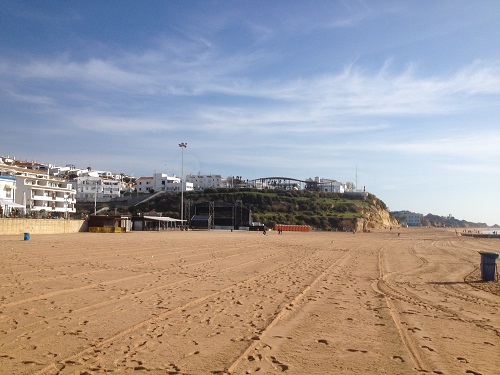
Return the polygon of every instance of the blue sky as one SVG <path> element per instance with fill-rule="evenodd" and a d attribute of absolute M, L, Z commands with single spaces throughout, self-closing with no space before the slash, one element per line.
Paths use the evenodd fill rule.
<path fill-rule="evenodd" d="M 405 209 L 426 214 L 451 215 L 460 219 L 500 225 L 500 1 L 425 0 L 411 1 L 109 1 L 5 1 L 0 2 L 0 104 L 1 154 L 29 160 L 125 173 L 139 177 L 162 171 L 180 176 L 181 158 L 180 141 L 189 143 L 184 152 L 184 172 L 241 176 L 246 179 L 271 176 L 306 178 L 317 176 L 355 182 L 357 169 L 358 188 L 365 188 L 383 200 L 391 210 Z"/>

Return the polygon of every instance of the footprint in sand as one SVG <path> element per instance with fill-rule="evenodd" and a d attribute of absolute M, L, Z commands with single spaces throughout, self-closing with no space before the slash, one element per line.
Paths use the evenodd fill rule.
<path fill-rule="evenodd" d="M 276 335 L 272 337 L 276 338 L 285 339 L 291 340 L 293 338 L 291 337 L 287 337 Z"/>
<path fill-rule="evenodd" d="M 273 364 L 274 365 L 280 370 L 283 372 L 286 372 L 289 368 L 289 366 L 283 363 L 276 359 L 276 357 L 272 356 L 271 355 L 271 360 Z"/>
<path fill-rule="evenodd" d="M 317 340 L 317 342 L 323 344 L 327 345 L 329 344 L 328 340 L 324 339 L 321 339 Z"/>
<path fill-rule="evenodd" d="M 260 354 L 256 354 L 258 355 L 253 356 L 255 355 L 249 355 L 247 358 L 248 361 L 252 362 L 258 360 L 258 361 L 262 361 L 262 355 Z"/>
<path fill-rule="evenodd" d="M 404 357 L 398 356 L 393 356 L 392 359 L 400 361 L 402 363 L 406 361 L 402 358 Z"/>
<path fill-rule="evenodd" d="M 351 349 L 347 349 L 347 351 L 352 352 L 356 352 L 367 353 L 369 352 L 365 350 Z"/>
<path fill-rule="evenodd" d="M 137 341 L 134 345 L 135 348 L 139 348 L 142 347 L 147 344 L 147 341 L 143 340 L 138 340 L 140 341 Z"/>
<path fill-rule="evenodd" d="M 462 363 L 468 363 L 468 360 L 466 358 L 462 357 L 457 357 L 456 359 Z"/>
<path fill-rule="evenodd" d="M 36 362 L 36 361 L 29 360 L 25 360 L 20 363 L 24 364 L 28 364 L 43 365 L 43 363 Z"/>
<path fill-rule="evenodd" d="M 428 346 L 424 345 L 423 347 L 422 345 L 422 348 L 427 349 L 432 352 L 436 351 L 432 348 Z"/>
<path fill-rule="evenodd" d="M 407 328 L 407 330 L 412 332 L 415 333 L 416 331 L 420 331 L 421 329 L 417 327 L 412 327 L 414 328 Z"/>
<path fill-rule="evenodd" d="M 166 366 L 167 374 L 179 374 L 181 370 L 179 367 L 172 363 L 171 363 Z"/>

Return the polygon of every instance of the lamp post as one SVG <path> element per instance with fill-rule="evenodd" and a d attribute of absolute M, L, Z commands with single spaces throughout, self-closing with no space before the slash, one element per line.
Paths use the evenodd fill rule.
<path fill-rule="evenodd" d="M 94 215 L 96 215 L 97 211 L 96 206 L 97 208 L 97 187 L 98 183 L 96 180 L 94 183 L 95 190 L 94 188 Z"/>
<path fill-rule="evenodd" d="M 65 192 L 64 196 L 65 206 L 65 219 L 68 219 L 68 207 L 69 203 L 68 196 Z"/>
<path fill-rule="evenodd" d="M 184 210 L 183 203 L 184 181 L 183 166 L 183 152 L 186 147 L 187 149 L 187 143 L 183 142 L 178 144 L 181 149 L 181 225 L 183 225 L 183 208 Z"/>

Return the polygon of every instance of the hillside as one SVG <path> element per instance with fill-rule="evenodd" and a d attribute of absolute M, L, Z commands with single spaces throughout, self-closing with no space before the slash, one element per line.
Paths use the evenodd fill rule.
<path fill-rule="evenodd" d="M 207 189 L 203 193 L 195 192 L 184 192 L 184 201 L 190 200 L 192 204 L 211 201 L 233 203 L 239 200 L 252 211 L 252 220 L 263 223 L 269 228 L 279 223 L 284 224 L 307 225 L 319 230 L 349 230 L 366 231 L 373 228 L 385 228 L 396 226 L 397 222 L 391 217 L 384 202 L 369 193 L 366 198 L 344 194 L 326 193 L 303 191 L 267 191 L 248 189 L 235 189 L 213 190 Z M 165 194 L 141 205 L 132 207 L 128 210 L 133 213 L 154 211 L 161 212 L 166 216 L 179 217 L 181 194 Z"/>
<path fill-rule="evenodd" d="M 430 213 L 423 217 L 422 221 L 422 225 L 426 226 L 441 227 L 469 228 L 485 228 L 489 226 L 485 223 L 475 222 L 471 222 L 464 220 L 460 220 L 450 216 L 445 217 L 432 214 Z M 498 225 L 494 225 L 493 228 L 498 227 Z"/>

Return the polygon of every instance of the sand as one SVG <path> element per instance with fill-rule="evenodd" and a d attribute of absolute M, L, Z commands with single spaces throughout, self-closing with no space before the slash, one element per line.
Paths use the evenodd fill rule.
<path fill-rule="evenodd" d="M 5 374 L 129 374 L 133 373 L 172 374 L 500 374 L 500 291 L 498 282 L 481 282 L 478 268 L 480 261 L 479 251 L 500 251 L 500 241 L 495 239 L 476 239 L 457 236 L 453 231 L 425 229 L 403 229 L 368 233 L 271 233 L 217 231 L 207 232 L 188 231 L 136 232 L 117 234 L 84 233 L 57 235 L 34 235 L 27 242 L 21 236 L 0 236 L 0 373 Z"/>

